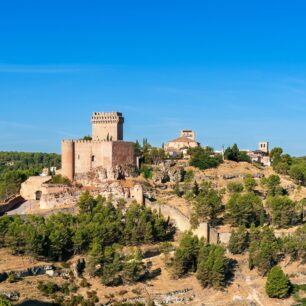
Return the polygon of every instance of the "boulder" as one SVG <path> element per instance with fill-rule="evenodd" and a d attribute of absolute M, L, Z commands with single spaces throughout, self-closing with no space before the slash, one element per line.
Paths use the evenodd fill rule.
<path fill-rule="evenodd" d="M 11 301 L 18 301 L 20 296 L 19 292 L 15 291 L 5 292 L 0 291 L 0 295 L 4 296 L 5 297 Z"/>

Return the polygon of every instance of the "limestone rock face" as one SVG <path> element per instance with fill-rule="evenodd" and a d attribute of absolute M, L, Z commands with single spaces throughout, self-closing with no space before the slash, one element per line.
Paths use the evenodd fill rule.
<path fill-rule="evenodd" d="M 179 182 L 183 181 L 184 177 L 184 171 L 182 167 L 176 166 L 175 162 L 173 161 L 165 161 L 165 162 L 159 165 L 157 170 L 154 173 L 153 178 L 153 182 L 162 184 L 168 182 L 175 182 L 179 181 Z"/>
<path fill-rule="evenodd" d="M 181 168 L 171 168 L 168 170 L 168 174 L 171 182 L 182 182 L 184 178 L 184 170 Z"/>
<path fill-rule="evenodd" d="M 105 182 L 109 180 L 121 180 L 130 177 L 135 177 L 139 174 L 137 169 L 135 166 L 131 165 L 123 166 L 118 165 L 113 167 L 106 169 L 102 167 L 98 167 L 93 169 L 89 172 L 75 175 L 75 179 L 76 181 L 84 186 L 96 186 L 96 187 L 100 186 L 100 184 Z"/>
<path fill-rule="evenodd" d="M 158 171 L 156 172 L 155 172 L 152 178 L 155 183 L 159 183 L 162 184 L 170 181 L 170 178 L 167 171 Z"/>

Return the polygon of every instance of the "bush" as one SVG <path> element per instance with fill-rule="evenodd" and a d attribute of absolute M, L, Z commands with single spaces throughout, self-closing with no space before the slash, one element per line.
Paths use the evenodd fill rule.
<path fill-rule="evenodd" d="M 251 192 L 252 192 L 257 185 L 257 182 L 256 181 L 251 174 L 247 174 L 244 178 L 244 186 L 246 190 L 246 191 Z"/>
<path fill-rule="evenodd" d="M 211 168 L 215 168 L 219 166 L 223 161 L 222 156 L 218 154 L 215 154 L 212 148 L 206 148 L 196 147 L 198 148 L 189 149 L 189 151 L 188 151 L 191 156 L 190 163 L 190 165 L 198 168 L 202 170 L 208 169 Z"/>
<path fill-rule="evenodd" d="M 149 167 L 145 165 L 143 167 L 142 165 L 140 172 L 143 176 L 145 179 L 149 179 L 152 178 L 153 173 L 152 168 Z"/>
<path fill-rule="evenodd" d="M 60 291 L 60 287 L 55 283 L 50 281 L 45 283 L 41 282 L 39 283 L 37 287 L 43 294 L 48 296 Z"/>
<path fill-rule="evenodd" d="M 71 181 L 66 177 L 61 176 L 63 175 L 57 174 L 59 175 L 54 175 L 51 180 L 50 183 L 53 184 L 59 184 L 64 185 L 71 186 Z"/>
<path fill-rule="evenodd" d="M 242 184 L 240 183 L 234 182 L 230 182 L 227 186 L 228 191 L 231 193 L 240 193 L 242 192 L 244 188 Z"/>

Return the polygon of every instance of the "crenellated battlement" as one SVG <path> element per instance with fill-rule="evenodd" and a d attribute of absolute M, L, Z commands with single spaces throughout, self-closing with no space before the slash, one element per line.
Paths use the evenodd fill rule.
<path fill-rule="evenodd" d="M 124 119 L 121 112 L 94 112 L 91 118 L 91 122 L 94 124 L 113 124 L 124 123 Z"/>
<path fill-rule="evenodd" d="M 70 139 L 64 139 L 60 142 L 65 143 L 72 143 L 76 140 Z"/>

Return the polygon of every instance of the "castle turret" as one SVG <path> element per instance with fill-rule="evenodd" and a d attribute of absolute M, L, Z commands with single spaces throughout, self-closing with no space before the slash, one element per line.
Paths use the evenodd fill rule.
<path fill-rule="evenodd" d="M 258 149 L 263 152 L 268 154 L 269 152 L 269 142 L 265 141 L 261 142 L 259 142 Z"/>
<path fill-rule="evenodd" d="M 66 177 L 71 180 L 73 180 L 74 176 L 74 141 L 72 140 L 63 140 L 62 143 L 61 147 L 62 151 L 61 159 L 62 167 L 62 175 Z"/>
<path fill-rule="evenodd" d="M 112 141 L 123 140 L 123 128 L 124 118 L 120 112 L 94 112 L 91 119 L 92 125 L 92 139 L 95 140 L 108 141 Z"/>

